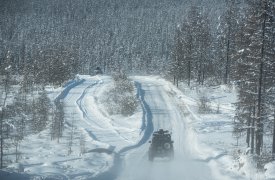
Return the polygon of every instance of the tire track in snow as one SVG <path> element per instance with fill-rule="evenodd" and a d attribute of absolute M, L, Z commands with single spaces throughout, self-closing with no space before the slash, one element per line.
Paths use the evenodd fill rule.
<path fill-rule="evenodd" d="M 83 83 L 87 81 L 84 79 L 80 79 L 82 80 L 74 80 L 66 84 L 65 88 L 62 91 L 55 99 L 54 102 L 56 106 L 60 101 L 65 99 L 69 93 L 70 91 L 70 90 Z M 87 115 L 87 111 L 82 104 L 82 102 L 89 89 L 98 84 L 102 83 L 102 80 L 98 80 L 92 83 L 92 84 L 85 88 L 81 95 L 77 100 L 76 102 L 77 106 L 82 113 L 83 117 L 84 120 L 89 118 Z M 96 136 L 95 134 L 94 134 L 90 131 L 86 129 L 85 130 L 92 139 L 96 141 L 100 142 Z M 88 121 L 84 121 L 91 126 L 92 126 Z M 66 122 L 70 127 L 71 125 L 71 124 L 67 122 Z M 93 123 L 97 124 L 100 128 L 100 125 L 95 122 Z M 112 148 L 114 147 L 110 146 L 111 149 L 114 149 Z"/>
<path fill-rule="evenodd" d="M 80 97 L 77 99 L 76 103 L 79 109 L 82 113 L 83 119 L 89 126 L 91 126 L 93 125 L 86 120 L 89 119 L 90 119 L 87 114 L 87 111 L 84 105 L 83 104 L 83 100 L 89 89 L 98 84 L 99 82 L 100 81 L 96 81 L 92 83 L 92 84 L 85 88 L 85 89 L 82 93 Z M 86 128 L 85 130 L 94 140 L 98 141 L 98 139 L 95 134 L 90 131 L 89 132 Z M 93 121 L 99 128 L 100 126 L 100 125 L 94 121 Z"/>
<path fill-rule="evenodd" d="M 77 99 L 76 103 L 79 109 L 82 113 L 83 118 L 87 124 L 89 124 L 91 126 L 92 126 L 91 123 L 90 124 L 87 120 L 86 122 L 86 119 L 90 120 L 90 119 L 87 114 L 88 114 L 86 109 L 84 105 L 83 104 L 83 100 L 89 89 L 98 84 L 99 82 L 100 81 L 96 81 L 94 82 L 90 85 L 91 86 L 86 87 L 84 91 L 82 92 L 81 96 Z M 93 121 L 97 126 L 102 128 L 99 124 L 94 121 Z M 96 139 L 96 136 L 95 137 Z"/>
<path fill-rule="evenodd" d="M 84 81 L 85 83 L 85 79 L 82 79 L 78 81 L 69 82 L 71 83 L 67 84 L 60 94 L 55 98 L 54 102 L 55 104 L 60 103 L 60 100 L 65 99 L 68 94 L 72 88 L 73 88 L 83 83 Z"/>
<path fill-rule="evenodd" d="M 82 112 L 83 119 L 87 125 L 90 125 L 88 126 L 98 129 L 96 130 L 101 130 L 103 131 L 107 128 L 98 123 L 97 122 L 93 116 L 91 118 L 89 115 L 89 110 L 87 110 L 84 102 L 85 100 L 85 96 L 90 92 L 88 92 L 89 90 L 97 85 L 102 84 L 102 80 L 98 80 L 94 82 L 92 82 L 92 84 L 85 88 L 81 95 L 76 101 L 77 106 L 80 111 Z M 109 144 L 103 140 L 103 142 L 101 138 L 91 131 L 85 128 L 84 129 L 89 135 L 91 137 L 95 140 L 102 143 L 108 144 L 110 147 L 110 148 L 106 150 L 111 150 L 115 149 L 115 146 Z M 119 132 L 116 130 L 113 131 L 113 132 L 116 137 L 116 135 L 119 137 L 126 140 L 128 140 L 121 136 Z M 90 122 L 91 120 L 92 122 L 92 123 Z M 94 126 L 96 125 L 97 127 Z"/>
<path fill-rule="evenodd" d="M 122 170 L 123 164 L 123 157 L 125 153 L 131 150 L 139 147 L 148 141 L 151 136 L 152 132 L 153 134 L 154 128 L 152 118 L 152 114 L 151 110 L 149 106 L 146 102 L 144 98 L 145 96 L 145 92 L 142 88 L 141 83 L 135 81 L 135 85 L 137 89 L 137 94 L 138 98 L 140 101 L 143 113 L 142 119 L 141 134 L 143 130 L 145 132 L 144 133 L 142 137 L 138 143 L 134 145 L 123 147 L 119 152 L 115 153 L 114 154 L 114 158 L 113 165 L 108 171 L 104 172 L 93 178 L 91 179 L 96 180 L 112 180 L 117 178 L 120 174 Z"/>
<path fill-rule="evenodd" d="M 75 80 L 69 81 L 69 82 L 65 84 L 64 88 L 61 92 L 54 100 L 54 103 L 56 107 L 61 101 L 62 100 L 64 100 L 67 96 L 69 94 L 70 90 L 83 83 L 87 80 L 84 79 L 79 79 L 81 80 Z M 66 121 L 65 123 L 70 126 L 72 125 L 70 124 Z"/>

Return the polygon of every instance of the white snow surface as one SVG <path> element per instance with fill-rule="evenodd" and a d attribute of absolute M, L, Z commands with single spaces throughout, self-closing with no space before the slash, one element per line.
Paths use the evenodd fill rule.
<path fill-rule="evenodd" d="M 223 86 L 205 88 L 201 87 L 191 87 L 182 86 L 178 89 L 171 83 L 157 76 L 132 76 L 131 79 L 135 85 L 136 93 L 140 104 L 133 116 L 125 117 L 121 115 L 110 116 L 106 111 L 100 100 L 112 86 L 112 78 L 108 76 L 98 76 L 78 75 L 76 80 L 69 82 L 62 88 L 56 89 L 48 88 L 49 96 L 53 101 L 62 100 L 65 105 L 65 117 L 66 123 L 63 137 L 58 140 L 51 140 L 50 131 L 46 130 L 40 133 L 29 136 L 23 140 L 19 149 L 23 156 L 18 163 L 14 163 L 0 173 L 0 179 L 69 179 L 122 180 L 229 180 L 237 179 L 242 180 L 254 180 L 275 179 L 275 163 L 266 164 L 266 174 L 257 172 L 247 157 L 241 155 L 246 152 L 237 145 L 244 142 L 238 141 L 232 136 L 234 109 L 233 103 L 236 99 L 236 91 Z M 161 128 L 171 131 L 175 149 L 175 158 L 172 162 L 165 159 L 158 158 L 153 162 L 148 161 L 147 153 L 152 132 Z M 210 112 L 202 114 L 198 113 L 198 104 L 200 96 L 207 96 L 210 101 Z M 71 153 L 69 153 L 69 143 L 72 136 L 72 142 Z M 84 145 L 79 145 L 84 141 Z"/>

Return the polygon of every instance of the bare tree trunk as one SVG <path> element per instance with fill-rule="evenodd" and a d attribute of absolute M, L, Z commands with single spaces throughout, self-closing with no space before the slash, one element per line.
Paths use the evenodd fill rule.
<path fill-rule="evenodd" d="M 255 146 L 254 148 L 255 144 L 255 123 L 256 109 L 256 105 L 254 105 L 253 108 L 253 116 L 252 120 L 251 135 L 251 154 L 254 154 L 254 150 Z"/>
<path fill-rule="evenodd" d="M 4 100 L 2 106 L 2 108 L 0 120 L 0 129 L 1 133 L 0 131 L 1 136 L 0 145 L 1 150 L 0 151 L 1 151 L 0 162 L 0 167 L 1 169 L 3 168 L 3 164 L 4 148 L 4 139 L 3 135 L 4 137 L 3 126 L 4 116 L 6 103 L 8 95 L 9 87 L 8 88 L 9 84 L 9 75 L 8 73 L 10 72 L 5 72 L 7 73 L 6 76 L 4 84 L 5 94 Z"/>
<path fill-rule="evenodd" d="M 192 51 L 192 38 L 193 40 L 192 35 L 189 44 L 190 42 L 189 47 L 190 58 L 189 56 L 190 59 L 188 61 L 188 85 L 190 88 L 191 76 L 191 65 Z"/>
<path fill-rule="evenodd" d="M 75 119 L 74 118 L 74 113 L 73 111 L 72 116 L 71 129 L 69 137 L 68 148 L 68 154 L 69 156 L 72 152 L 72 149 L 74 137 L 74 135 L 75 131 L 74 133 L 75 128 L 74 125 L 75 127 L 74 122 Z"/>
<path fill-rule="evenodd" d="M 263 124 L 261 116 L 262 116 L 261 111 L 261 107 L 262 101 L 261 103 L 262 97 L 262 85 L 263 81 L 262 77 L 263 73 L 263 62 L 261 62 L 260 66 L 259 83 L 258 92 L 257 113 L 256 130 L 256 154 L 259 155 L 260 155 L 261 151 L 261 149 L 263 141 Z"/>
<path fill-rule="evenodd" d="M 274 116 L 273 129 L 273 140 L 272 153 L 274 157 L 275 154 L 275 110 L 274 112 Z"/>
<path fill-rule="evenodd" d="M 202 74 L 201 76 L 202 72 L 202 62 L 201 61 L 203 60 L 200 60 L 199 64 L 197 70 L 198 68 L 198 77 L 197 81 L 200 85 L 201 83 L 201 78 Z"/>
<path fill-rule="evenodd" d="M 191 78 L 191 62 L 189 59 L 188 64 L 188 86 L 190 86 Z"/>
<path fill-rule="evenodd" d="M 250 118 L 248 119 L 247 126 L 247 133 L 246 142 L 248 147 L 250 147 L 251 132 L 251 122 L 252 108 L 250 108 Z"/>
<path fill-rule="evenodd" d="M 229 37 L 230 39 L 229 35 L 230 37 L 230 32 L 228 33 L 227 48 L 226 63 L 225 75 L 224 82 L 226 85 L 228 83 L 229 79 L 230 64 L 229 55 L 230 46 L 230 42 Z"/>
<path fill-rule="evenodd" d="M 1 117 L 0 122 L 1 120 L 0 124 L 1 138 L 0 144 L 1 148 L 0 146 L 1 150 L 1 154 L 0 159 L 1 157 L 0 162 L 0 167 L 2 170 L 3 166 L 3 147 L 4 143 L 3 134 L 3 123 L 4 113 L 4 109 L 3 107 L 1 113 Z"/>
<path fill-rule="evenodd" d="M 275 158 L 275 109 L 274 111 L 274 115 L 273 130 L 273 143 L 272 147 L 273 161 Z M 273 48 L 275 44 L 275 33 L 274 33 L 273 34 L 273 41 L 272 39 L 273 43 L 272 41 L 273 46 Z M 273 49 L 273 59 L 275 59 L 275 48 L 274 48 Z M 274 32 L 275 27 L 275 26 L 273 26 L 272 31 Z M 274 7 L 273 12 L 275 15 L 275 9 Z M 275 0 L 273 0 L 273 3 L 275 3 Z M 274 24 L 274 20 L 273 18 L 273 22 Z"/>
<path fill-rule="evenodd" d="M 202 85 L 204 85 L 204 81 L 206 77 L 205 76 L 205 63 L 203 64 L 202 77 Z"/>
<path fill-rule="evenodd" d="M 259 155 L 260 155 L 261 149 L 263 142 L 263 124 L 261 116 L 262 116 L 261 110 L 262 110 L 261 104 L 262 99 L 262 95 L 263 77 L 264 59 L 265 45 L 265 41 L 266 23 L 267 15 L 266 13 L 267 7 L 267 3 L 268 2 L 264 1 L 264 20 L 262 26 L 262 36 L 261 55 L 261 62 L 260 67 L 259 82 L 258 95 L 258 99 L 257 118 L 257 122 L 256 127 L 257 125 L 256 136 L 256 154 Z"/>

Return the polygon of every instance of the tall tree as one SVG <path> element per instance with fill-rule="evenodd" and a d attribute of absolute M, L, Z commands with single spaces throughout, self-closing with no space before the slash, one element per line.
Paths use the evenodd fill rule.
<path fill-rule="evenodd" d="M 223 76 L 223 81 L 226 85 L 229 81 L 230 82 L 232 72 L 232 69 L 231 69 L 233 65 L 232 56 L 235 52 L 235 35 L 237 30 L 238 32 L 238 21 L 241 21 L 241 19 L 238 6 L 239 6 L 236 1 L 237 0 L 229 0 L 227 1 L 226 2 L 226 11 L 219 17 L 218 36 L 218 49 L 216 49 L 218 53 L 217 56 L 220 60 L 221 67 L 218 68 L 222 70 Z"/>
<path fill-rule="evenodd" d="M 272 50 L 274 46 L 272 46 L 272 38 L 275 33 L 269 30 L 272 29 L 271 17 L 270 14 L 271 1 L 267 0 L 263 0 L 260 2 L 253 3 L 250 8 L 246 23 L 243 29 L 243 38 L 239 41 L 243 45 L 239 45 L 241 48 L 236 55 L 237 59 L 237 79 L 239 83 L 240 92 L 239 103 L 239 107 L 237 110 L 237 116 L 240 121 L 246 123 L 249 129 L 247 136 L 247 142 L 250 142 L 248 138 L 252 138 L 251 142 L 254 141 L 254 128 L 255 130 L 255 146 L 256 154 L 260 156 L 263 145 L 263 136 L 265 132 L 264 127 L 270 113 L 274 113 L 270 109 L 271 102 L 268 101 L 269 91 L 268 89 L 271 89 L 275 86 L 270 82 L 274 81 L 274 75 L 271 70 L 272 58 Z M 253 134 L 249 135 L 251 131 Z"/>
<path fill-rule="evenodd" d="M 209 68 L 211 63 L 210 64 L 209 58 L 211 41 L 211 37 L 209 23 L 207 16 L 200 11 L 199 7 L 193 6 L 189 10 L 187 18 L 183 22 L 181 26 L 178 26 L 175 37 L 175 47 L 173 56 L 172 71 L 174 74 L 174 78 L 177 82 L 180 79 L 187 79 L 189 86 L 192 79 L 196 79 L 199 84 L 203 84 L 205 80 L 207 72 L 206 69 Z M 208 69 L 208 74 L 212 73 Z"/>
<path fill-rule="evenodd" d="M 32 127 L 34 132 L 39 132 L 45 130 L 46 126 L 48 125 L 49 119 L 50 100 L 47 96 L 47 94 L 45 90 L 43 91 L 42 91 L 38 98 L 33 102 L 33 112 Z"/>
<path fill-rule="evenodd" d="M 4 61 L 3 67 L 5 68 L 3 70 L 4 76 L 3 80 L 2 78 L 1 87 L 4 89 L 1 89 L 3 94 L 3 99 L 0 108 L 0 133 L 1 137 L 0 142 L 0 154 L 0 167 L 2 170 L 4 163 L 3 165 L 4 149 L 4 144 L 5 146 L 4 137 L 4 121 L 6 108 L 8 95 L 10 90 L 11 82 L 10 83 L 11 75 L 11 52 L 9 51 L 7 51 Z"/>
<path fill-rule="evenodd" d="M 59 141 L 59 140 L 62 136 L 62 134 L 64 126 L 64 105 L 62 101 L 57 101 L 59 102 L 55 103 L 55 108 L 53 114 L 52 126 L 51 131 L 51 138 L 52 140 L 57 139 L 58 143 Z"/>

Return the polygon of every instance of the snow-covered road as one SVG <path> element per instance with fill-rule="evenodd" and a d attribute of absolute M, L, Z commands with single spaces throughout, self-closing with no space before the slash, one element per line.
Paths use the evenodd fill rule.
<path fill-rule="evenodd" d="M 99 100 L 104 94 L 105 90 L 112 84 L 111 78 L 107 76 L 88 77 L 84 77 L 85 81 L 71 90 L 64 99 L 67 115 L 76 117 L 66 119 L 71 119 L 68 123 L 73 123 L 72 119 L 78 119 L 74 124 L 86 134 L 88 139 L 100 149 L 105 148 L 112 152 L 113 159 L 112 163 L 103 168 L 99 169 L 93 174 L 92 179 L 99 180 L 107 180 L 111 179 L 126 180 L 168 180 L 186 179 L 209 180 L 232 179 L 221 173 L 209 164 L 216 159 L 223 156 L 221 153 L 216 156 L 206 155 L 207 161 L 199 155 L 207 153 L 198 143 L 196 136 L 188 125 L 185 115 L 193 113 L 185 111 L 189 111 L 179 99 L 169 84 L 154 77 L 144 77 L 138 76 L 132 77 L 136 87 L 137 93 L 140 103 L 140 110 L 134 115 L 128 119 L 118 120 L 120 117 L 115 118 L 107 114 L 101 106 Z M 175 154 L 175 159 L 171 161 L 156 158 L 153 163 L 148 161 L 147 153 L 149 148 L 148 140 L 149 141 L 153 132 L 159 129 L 163 129 L 168 130 L 173 133 L 172 138 L 174 142 Z"/>
<path fill-rule="evenodd" d="M 81 121 L 76 125 L 89 135 L 90 140 L 107 148 L 115 149 L 114 154 L 114 164 L 107 170 L 98 173 L 93 179 L 102 180 L 106 179 L 135 180 L 148 179 L 152 180 L 156 179 L 160 180 L 169 179 L 173 180 L 185 178 L 186 179 L 215 179 L 211 174 L 211 170 L 208 166 L 208 161 L 192 160 L 197 158 L 192 155 L 195 142 L 190 141 L 187 129 L 185 123 L 184 114 L 178 104 L 175 96 L 169 92 L 162 83 L 153 78 L 137 77 L 133 77 L 142 109 L 142 118 L 134 120 L 141 123 L 140 132 L 140 136 L 136 138 L 127 138 L 120 132 L 119 128 L 124 128 L 113 126 L 111 118 L 104 116 L 97 105 L 97 95 L 102 93 L 106 85 L 112 81 L 107 77 L 97 77 L 98 79 L 86 77 L 84 82 L 71 90 L 67 97 L 64 100 L 67 108 L 66 112 L 77 112 L 80 117 Z M 154 130 L 163 129 L 168 130 L 173 133 L 172 137 L 174 141 L 175 153 L 175 161 L 167 161 L 163 159 L 157 159 L 152 163 L 148 161 L 147 153 L 149 146 L 148 142 Z M 133 139 L 131 144 L 125 139 Z"/>
<path fill-rule="evenodd" d="M 104 92 L 112 82 L 111 78 L 107 76 L 100 76 L 92 77 L 88 76 L 84 77 L 85 81 L 71 90 L 64 99 L 66 115 L 70 117 L 68 122 L 70 125 L 74 124 L 86 134 L 86 140 L 92 142 L 95 146 L 94 148 L 105 149 L 112 154 L 113 159 L 111 164 L 108 163 L 105 167 L 100 168 L 92 175 L 91 179 L 100 180 L 110 180 L 114 179 L 123 180 L 168 180 L 188 179 L 193 180 L 209 180 L 232 179 L 215 169 L 209 164 L 224 155 L 219 153 L 216 157 L 210 154 L 199 146 L 195 134 L 188 125 L 185 115 L 192 112 L 187 109 L 175 93 L 175 89 L 171 86 L 164 83 L 164 80 L 158 81 L 158 78 L 136 76 L 131 78 L 135 83 L 137 93 L 140 103 L 140 108 L 133 116 L 121 120 L 117 117 L 109 116 L 104 110 L 98 99 L 104 96 Z M 174 140 L 175 154 L 175 159 L 171 161 L 156 158 L 153 163 L 148 161 L 147 153 L 149 148 L 149 142 L 152 132 L 159 129 L 163 129 L 168 130 L 173 133 L 171 138 Z M 77 123 L 72 121 L 77 119 Z M 90 152 L 96 152 L 91 149 Z M 201 156 L 202 154 L 207 156 Z"/>
<path fill-rule="evenodd" d="M 144 92 L 144 101 L 147 105 L 146 111 L 152 113 L 148 120 L 153 122 L 152 123 L 154 130 L 163 129 L 168 130 L 173 133 L 172 137 L 174 141 L 175 153 L 175 161 L 168 161 L 164 159 L 156 159 L 153 163 L 148 161 L 147 152 L 150 145 L 147 143 L 128 152 L 125 156 L 125 163 L 121 174 L 118 179 L 125 180 L 161 180 L 198 179 L 207 180 L 213 179 L 210 168 L 207 166 L 207 162 L 201 161 L 194 161 L 189 149 L 193 142 L 189 142 L 186 135 L 184 118 L 183 114 L 175 101 L 174 97 L 167 92 L 164 85 L 154 79 L 139 77 L 134 77 L 134 81 L 138 82 L 142 91 Z"/>
<path fill-rule="evenodd" d="M 99 171 L 93 178 L 98 180 L 111 179 L 118 179 L 125 180 L 136 179 L 134 180 L 147 179 L 154 180 L 169 179 L 173 180 L 185 178 L 190 179 L 214 179 L 211 175 L 211 171 L 207 165 L 207 162 L 201 161 L 192 161 L 191 149 L 192 143 L 186 138 L 185 123 L 183 113 L 176 102 L 175 97 L 167 92 L 164 85 L 154 79 L 141 77 L 133 77 L 136 87 L 138 97 L 140 101 L 142 116 L 135 116 L 138 123 L 136 129 L 139 130 L 139 136 L 135 138 L 131 137 L 127 138 L 120 128 L 128 128 L 124 123 L 124 127 L 118 127 L 114 126 L 112 119 L 103 113 L 99 108 L 97 99 L 111 81 L 110 77 L 85 77 L 85 81 L 74 88 L 73 87 L 64 99 L 66 116 L 70 116 L 68 123 L 71 125 L 73 124 L 83 131 L 87 136 L 87 141 L 92 141 L 100 147 L 112 150 L 114 149 L 114 164 L 110 166 L 106 171 L 106 167 Z M 169 162 L 162 159 L 156 159 L 152 164 L 148 160 L 147 153 L 149 146 L 148 142 L 154 130 L 157 130 L 161 128 L 173 132 L 172 137 L 174 141 L 175 153 L 175 160 Z"/>

